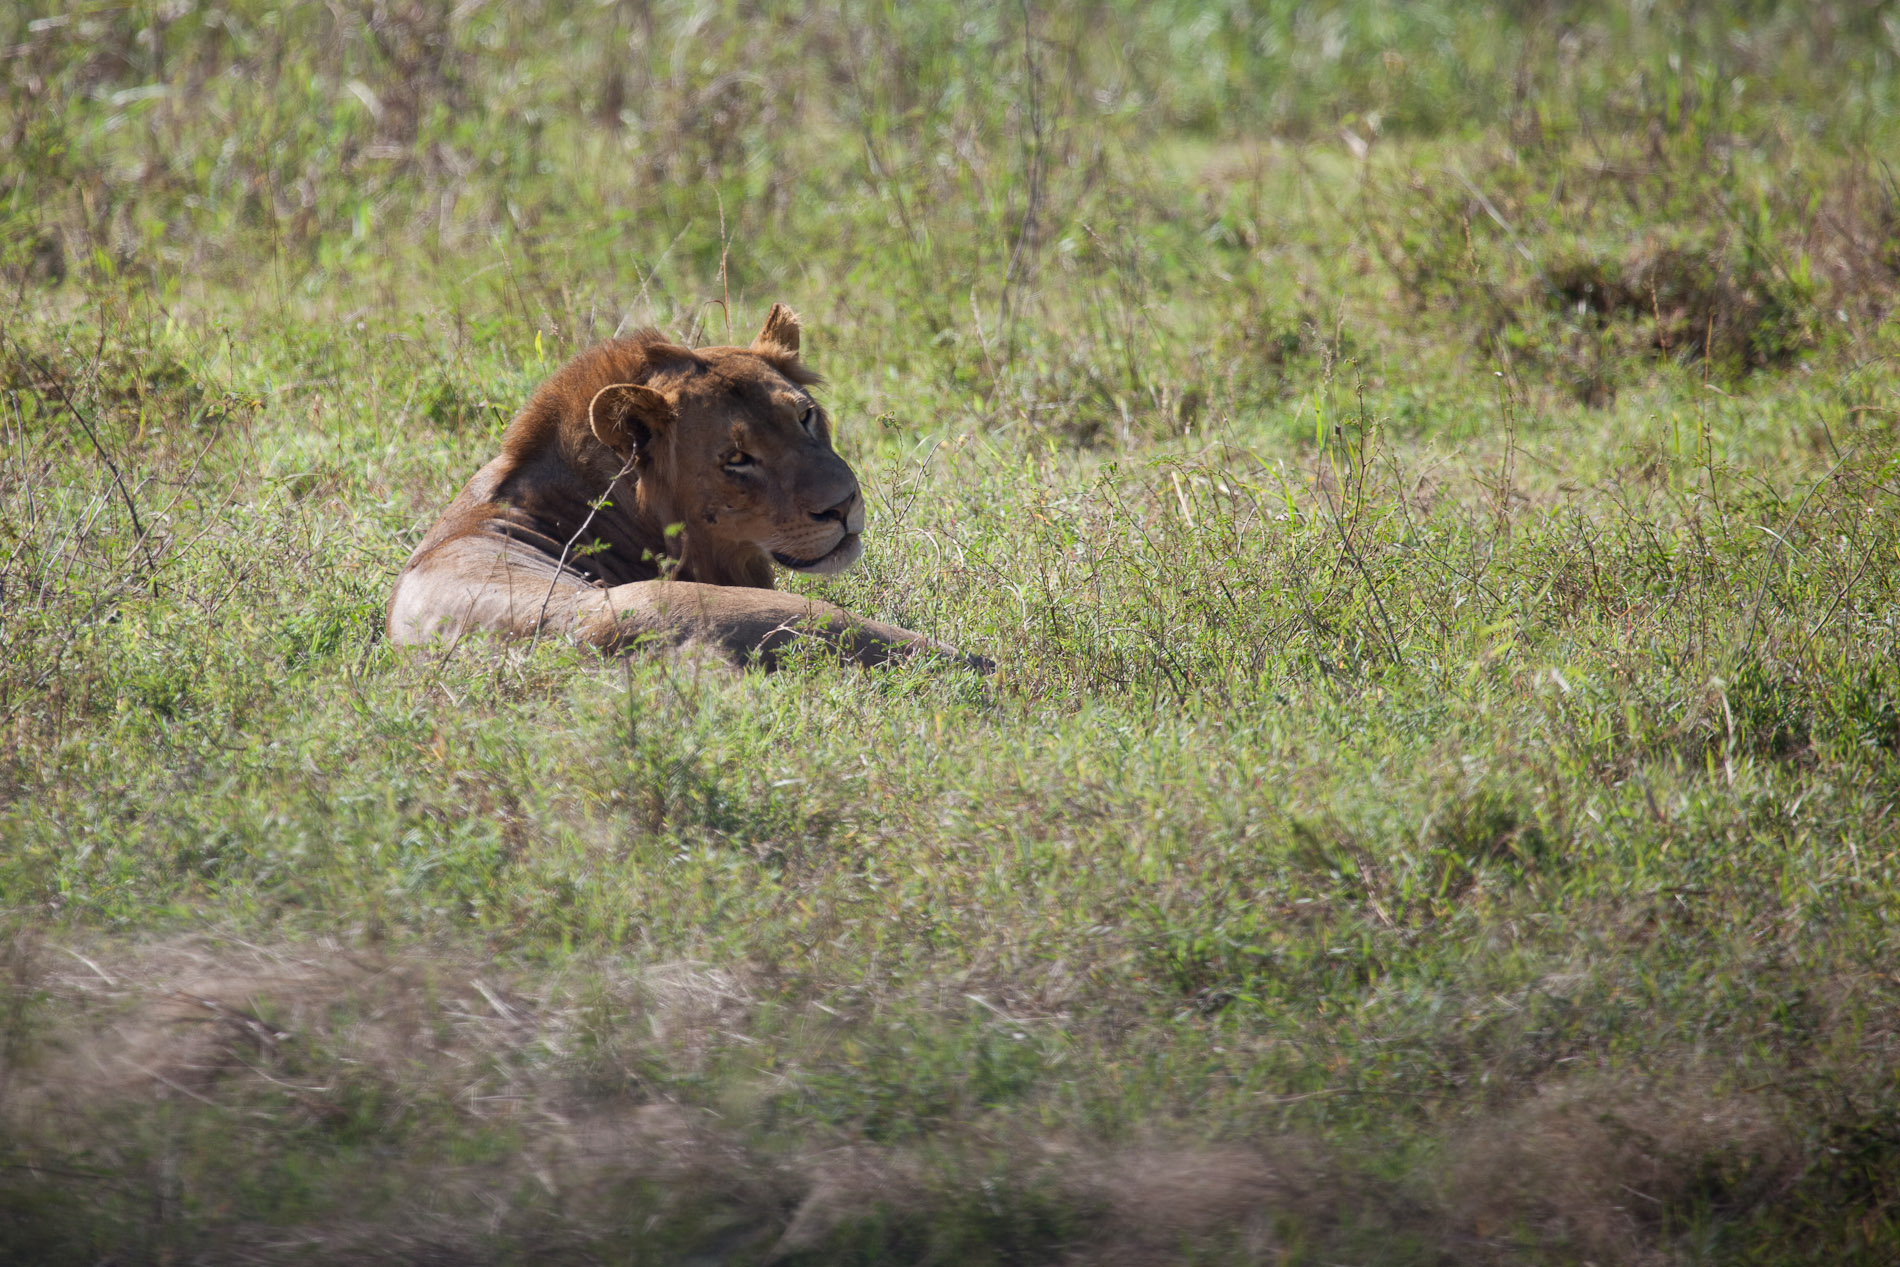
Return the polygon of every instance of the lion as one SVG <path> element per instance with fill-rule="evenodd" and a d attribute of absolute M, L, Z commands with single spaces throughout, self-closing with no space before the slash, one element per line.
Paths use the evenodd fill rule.
<path fill-rule="evenodd" d="M 774 591 L 774 566 L 819 575 L 839 573 L 860 559 L 866 510 L 856 475 L 832 445 L 831 419 L 809 390 L 821 380 L 800 358 L 800 319 L 784 304 L 774 305 L 752 346 L 686 348 L 650 330 L 600 344 L 566 364 L 538 389 L 503 433 L 500 455 L 478 471 L 406 561 L 386 610 L 390 641 L 413 646 L 482 631 L 518 637 L 561 636 L 616 654 L 647 644 L 708 647 L 735 663 L 772 667 L 787 646 L 811 638 L 864 665 L 927 651 L 985 667 L 909 630 L 852 615 L 832 604 Z"/>

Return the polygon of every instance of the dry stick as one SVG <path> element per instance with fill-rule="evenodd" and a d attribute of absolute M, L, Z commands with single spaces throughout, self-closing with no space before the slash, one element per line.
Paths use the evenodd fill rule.
<path fill-rule="evenodd" d="M 1829 471 L 1809 489 L 1789 517 L 1780 534 L 1773 534 L 1776 543 L 1771 549 L 1756 590 L 1750 613 L 1743 653 L 1745 658 L 1752 650 L 1760 607 L 1768 584 L 1768 580 L 1785 540 L 1808 502 L 1821 485 L 1829 481 L 1853 454 L 1851 448 L 1848 454 L 1839 459 Z"/>
<path fill-rule="evenodd" d="M 1514 249 L 1531 267 L 1547 291 L 1556 295 L 1557 289 L 1536 257 L 1522 241 L 1512 226 L 1492 202 L 1461 170 L 1447 168 L 1477 202 L 1487 215 L 1503 230 Z"/>
<path fill-rule="evenodd" d="M 730 345 L 732 338 L 728 264 L 729 248 L 729 240 L 723 208 L 723 198 L 719 191 L 715 188 L 720 223 L 722 247 L 719 275 L 722 287 L 722 295 L 721 304 L 727 331 L 728 344 Z"/>
<path fill-rule="evenodd" d="M 81 426 L 106 466 L 129 512 L 135 531 L 135 538 L 146 558 L 148 574 L 156 571 L 156 563 L 151 553 L 147 535 L 131 495 L 118 468 L 97 436 L 91 424 L 72 401 L 63 384 L 39 358 L 30 352 L 15 339 L 14 344 L 17 352 L 37 369 L 53 387 L 68 411 Z M 154 597 L 158 596 L 155 579 L 153 583 Z"/>
<path fill-rule="evenodd" d="M 1000 378 L 996 364 L 991 356 L 988 338 L 983 328 L 974 285 L 970 293 L 970 303 L 975 327 L 986 368 L 989 372 L 989 386 L 986 396 L 986 404 L 993 400 L 998 391 Z"/>
<path fill-rule="evenodd" d="M 1832 618 L 1835 612 L 1864 573 L 1881 543 L 1878 540 L 1864 552 L 1859 566 L 1839 592 L 1821 619 L 1809 633 L 1803 643 L 1797 658 L 1804 656 L 1808 648 Z"/>
<path fill-rule="evenodd" d="M 211 533 L 228 525 L 223 521 L 207 517 L 206 525 L 194 536 L 181 544 L 175 541 L 167 559 L 173 560 L 188 557 L 193 547 Z M 240 489 L 240 483 L 234 479 L 223 499 L 211 513 L 215 514 L 226 510 L 236 498 Z M 170 511 L 185 494 L 182 490 L 161 514 L 168 515 Z M 205 455 L 201 450 L 199 461 Z M 193 470 L 187 477 L 197 469 L 195 463 Z"/>
<path fill-rule="evenodd" d="M 39 512 L 33 492 L 33 482 L 27 472 L 28 451 L 24 428 L 24 419 L 17 392 L 8 392 L 16 423 L 16 433 L 19 446 L 23 486 L 31 522 L 27 530 L 29 535 L 38 528 Z"/>
<path fill-rule="evenodd" d="M 43 602 L 53 581 L 52 573 L 66 554 L 68 544 L 76 540 L 82 543 L 91 530 L 92 523 L 110 500 L 108 492 L 101 491 L 89 501 L 54 548 L 46 552 L 39 579 L 33 590 L 36 599 Z"/>
<path fill-rule="evenodd" d="M 933 444 L 912 480 L 903 508 L 898 513 L 892 525 L 892 531 L 902 527 L 906 521 L 910 510 L 920 490 L 920 486 L 936 453 L 941 449 L 943 442 L 940 438 Z"/>
<path fill-rule="evenodd" d="M 1706 420 L 1707 391 L 1711 388 L 1710 378 L 1712 355 L 1714 312 L 1711 307 L 1705 326 L 1704 357 L 1702 381 L 1703 393 L 1697 396 L 1697 412 L 1698 440 L 1702 443 L 1708 482 L 1708 495 L 1724 528 L 1728 524 L 1718 494 L 1713 456 L 1713 443 L 1712 432 Z"/>
<path fill-rule="evenodd" d="M 1400 667 L 1404 667 L 1404 660 L 1389 617 L 1375 582 L 1359 554 L 1346 534 L 1328 490 L 1321 483 L 1320 490 L 1345 552 L 1365 579 L 1370 593 L 1380 617 L 1394 660 Z"/>
<path fill-rule="evenodd" d="M 190 482 L 196 475 L 210 449 L 222 436 L 222 422 L 219 423 L 211 437 L 199 451 L 182 477 L 168 483 L 179 490 L 160 513 L 160 520 L 168 518 L 171 512 L 190 490 Z"/>
<path fill-rule="evenodd" d="M 537 644 L 544 624 L 549 603 L 565 569 L 566 562 L 575 543 L 591 524 L 600 509 L 609 503 L 608 499 L 616 486 L 631 470 L 638 456 L 637 448 L 627 459 L 601 496 L 590 503 L 589 513 L 564 545 L 555 570 L 540 608 L 529 647 L 530 654 Z"/>
<path fill-rule="evenodd" d="M 997 322 L 998 335 L 1004 342 L 1004 356 L 1009 357 L 1013 350 L 1014 329 L 1011 293 L 1013 285 L 1021 281 L 1025 273 L 1025 250 L 1037 232 L 1047 163 L 1045 125 L 1042 97 L 1043 78 L 1041 60 L 1035 54 L 1031 12 L 1027 0 L 1022 0 L 1024 66 L 1028 83 L 1028 102 L 1029 144 L 1025 146 L 1025 173 L 1027 184 L 1024 209 L 1001 289 Z"/>
<path fill-rule="evenodd" d="M 29 454 L 24 432 L 24 423 L 19 404 L 17 392 L 9 392 L 15 415 L 19 420 L 17 431 L 20 479 L 27 506 L 28 521 L 13 550 L 0 566 L 0 587 L 4 586 L 6 576 L 10 574 L 14 563 L 22 558 L 35 537 L 39 523 L 39 510 L 33 491 L 33 478 L 29 468 Z"/>
<path fill-rule="evenodd" d="M 99 514 L 108 502 L 103 492 L 89 513 L 76 523 L 73 531 L 68 534 L 67 541 L 72 543 L 72 548 L 58 582 L 59 586 L 64 586 L 82 554 L 87 540 Z M 39 591 L 40 597 L 44 598 L 46 590 L 46 580 L 58 557 L 50 558 Z M 156 595 L 156 580 L 153 588 Z M 65 553 L 63 542 L 61 553 Z"/>

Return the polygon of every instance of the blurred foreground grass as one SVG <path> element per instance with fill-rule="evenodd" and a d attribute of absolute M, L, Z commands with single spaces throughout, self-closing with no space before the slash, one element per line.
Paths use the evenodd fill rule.
<path fill-rule="evenodd" d="M 890 7 L 353 3 L 15 7 L 0 15 L 0 887 L 8 993 L 0 1021 L 0 1255 L 19 1262 L 1889 1262 L 1900 1237 L 1900 961 L 1893 810 L 1900 793 L 1900 352 L 1897 19 L 1878 3 Z M 796 305 L 874 513 L 863 566 L 805 589 L 995 657 L 996 679 L 802 664 L 774 676 L 480 643 L 411 658 L 377 637 L 392 574 L 540 377 L 588 342 L 639 324 L 718 342 L 746 339 L 773 299 Z"/>

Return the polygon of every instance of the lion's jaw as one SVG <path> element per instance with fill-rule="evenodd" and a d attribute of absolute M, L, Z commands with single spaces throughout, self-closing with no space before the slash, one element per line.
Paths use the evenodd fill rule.
<path fill-rule="evenodd" d="M 775 550 L 770 553 L 773 560 L 789 570 L 818 575 L 833 575 L 847 570 L 862 557 L 862 542 L 859 532 L 845 533 L 833 549 L 815 558 L 803 559 Z"/>

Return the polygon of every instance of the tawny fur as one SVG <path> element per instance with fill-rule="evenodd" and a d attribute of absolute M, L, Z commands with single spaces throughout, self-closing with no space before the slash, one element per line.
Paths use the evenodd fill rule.
<path fill-rule="evenodd" d="M 564 366 L 537 390 L 503 435 L 501 453 L 474 476 L 411 556 L 397 581 L 386 615 L 391 641 L 416 645 L 479 630 L 517 636 L 561 635 L 616 653 L 647 643 L 705 645 L 740 663 L 764 660 L 799 637 L 816 637 L 864 664 L 939 646 L 907 630 L 854 616 L 831 604 L 773 592 L 773 563 L 819 573 L 840 571 L 858 558 L 864 506 L 854 473 L 832 448 L 828 420 L 806 390 L 819 379 L 800 361 L 798 318 L 776 304 L 753 346 L 687 349 L 651 331 L 599 345 Z"/>

